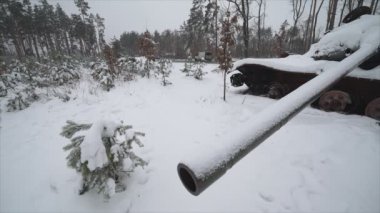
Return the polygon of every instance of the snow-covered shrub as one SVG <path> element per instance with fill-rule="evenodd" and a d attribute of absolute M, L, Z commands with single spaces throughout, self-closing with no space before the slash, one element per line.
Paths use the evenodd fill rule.
<path fill-rule="evenodd" d="M 30 104 L 28 103 L 22 95 L 23 94 L 18 93 L 17 92 L 16 97 L 9 99 L 7 104 L 8 112 L 16 111 L 25 109 L 25 108 L 29 107 Z"/>
<path fill-rule="evenodd" d="M 142 77 L 148 76 L 146 77 L 149 78 L 150 78 L 150 71 L 154 69 L 155 65 L 154 61 L 153 60 L 145 59 L 143 64 L 143 68 L 141 73 Z"/>
<path fill-rule="evenodd" d="M 136 79 L 136 76 L 141 74 L 143 70 L 143 63 L 141 59 L 131 58 L 127 58 L 123 57 L 118 59 L 117 64 L 116 66 L 119 71 L 123 81 L 131 81 Z"/>
<path fill-rule="evenodd" d="M 114 84 L 115 76 L 116 78 L 115 73 L 111 72 L 111 71 L 108 67 L 108 65 L 104 62 L 101 62 L 97 63 L 92 66 L 93 72 L 91 73 L 92 77 L 100 83 L 102 88 L 103 89 L 107 91 L 108 91 L 115 86 Z"/>
<path fill-rule="evenodd" d="M 82 174 L 82 184 L 78 194 L 83 194 L 89 190 L 94 188 L 98 189 L 98 193 L 103 193 L 106 198 L 110 198 L 114 193 L 125 190 L 125 186 L 121 182 L 125 175 L 129 175 L 137 167 L 144 167 L 148 163 L 139 157 L 132 151 L 134 142 L 140 147 L 144 146 L 138 137 L 146 135 L 143 133 L 132 131 L 132 126 L 106 121 L 99 121 L 92 124 L 78 124 L 72 121 L 67 121 L 67 123 L 63 128 L 61 135 L 71 140 L 70 144 L 66 145 L 63 149 L 70 152 L 67 158 L 67 165 Z M 129 160 L 132 164 L 128 165 L 123 164 L 125 160 Z"/>
<path fill-rule="evenodd" d="M 154 66 L 153 64 L 156 57 L 157 49 L 158 44 L 153 40 L 151 34 L 147 31 L 138 39 L 138 44 L 139 50 L 141 55 L 145 57 L 144 69 L 144 73 L 143 76 L 145 76 L 146 75 L 149 79 L 150 77 L 150 71 L 152 70 Z"/>
<path fill-rule="evenodd" d="M 205 63 L 201 62 L 196 62 L 194 65 L 194 69 L 192 71 L 192 75 L 193 75 L 195 79 L 200 80 L 202 80 L 204 75 L 208 73 L 203 71 L 203 67 L 205 66 Z"/>
<path fill-rule="evenodd" d="M 186 62 L 185 61 L 184 67 L 181 71 L 187 74 L 185 75 L 188 76 L 192 76 L 196 79 L 198 80 L 202 80 L 204 75 L 207 74 L 207 73 L 203 71 L 203 67 L 205 66 L 205 63 L 200 61 L 196 61 L 194 60 L 190 57 L 189 56 Z"/>
<path fill-rule="evenodd" d="M 30 106 L 31 103 L 38 100 L 40 98 L 39 97 L 35 92 L 34 88 L 32 87 L 28 87 L 27 89 L 26 87 L 23 91 L 19 92 L 16 93 L 14 98 L 12 98 L 8 99 L 7 108 L 8 108 L 8 112 L 22 110 Z"/>
<path fill-rule="evenodd" d="M 13 89 L 15 89 L 16 85 L 16 81 L 14 80 L 12 75 L 6 74 L 2 74 L 0 77 L 0 97 L 4 97 L 8 94 L 8 90 Z"/>
<path fill-rule="evenodd" d="M 184 67 L 184 68 L 180 70 L 185 73 L 186 73 L 186 76 L 190 76 L 193 69 L 194 64 L 194 60 L 189 56 L 185 62 Z"/>
<path fill-rule="evenodd" d="M 161 78 L 161 82 L 163 85 L 164 86 L 172 84 L 171 82 L 167 80 L 171 72 L 172 64 L 173 63 L 169 60 L 165 59 L 160 59 L 157 63 L 156 70 L 155 68 L 155 73 L 156 77 L 157 77 Z"/>
<path fill-rule="evenodd" d="M 5 85 L 1 78 L 0 79 L 0 97 L 5 97 L 7 95 L 8 91 L 7 90 L 7 86 L 5 86 Z"/>
<path fill-rule="evenodd" d="M 40 62 L 28 59 L 22 62 L 17 60 L 13 60 L 9 64 L 5 65 L 5 71 L 0 74 L 0 97 L 4 98 L 8 103 L 7 105 L 8 111 L 22 110 L 29 106 L 33 102 L 40 99 L 40 97 L 52 95 L 58 97 L 64 101 L 71 99 L 67 95 L 70 91 L 65 90 L 65 93 L 59 93 L 53 92 L 54 93 L 43 92 L 58 87 L 63 88 L 67 85 L 78 82 L 80 77 L 79 70 L 81 66 L 80 62 L 69 57 L 64 57 L 57 61 L 46 58 L 42 58 Z M 50 88 L 47 90 L 43 90 L 40 88 Z"/>
<path fill-rule="evenodd" d="M 51 67 L 50 69 L 51 71 L 50 78 L 51 82 L 56 84 L 61 85 L 76 81 L 77 80 L 79 80 L 79 73 L 73 65 L 65 62 L 60 65 Z"/>

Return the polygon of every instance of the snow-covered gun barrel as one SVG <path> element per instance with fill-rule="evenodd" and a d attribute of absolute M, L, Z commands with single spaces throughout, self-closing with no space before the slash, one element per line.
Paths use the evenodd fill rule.
<path fill-rule="evenodd" d="M 193 195 L 198 195 L 211 185 L 222 176 L 234 165 L 245 156 L 278 130 L 307 106 L 317 99 L 321 95 L 360 64 L 374 55 L 379 47 L 372 42 L 377 43 L 378 36 L 368 36 L 367 40 L 372 40 L 370 43 L 362 42 L 360 49 L 336 65 L 327 69 L 322 73 L 278 101 L 259 114 L 243 128 L 236 129 L 235 136 L 238 135 L 238 138 L 225 138 L 225 141 L 217 141 L 224 146 L 211 150 L 200 150 L 200 154 L 189 159 L 181 161 L 177 167 L 178 174 L 185 188 Z"/>

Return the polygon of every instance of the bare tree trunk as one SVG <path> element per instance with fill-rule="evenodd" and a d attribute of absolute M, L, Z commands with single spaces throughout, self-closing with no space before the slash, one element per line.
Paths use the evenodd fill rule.
<path fill-rule="evenodd" d="M 310 29 L 310 24 L 313 20 L 312 19 L 312 13 L 313 1 L 314 1 L 316 0 L 312 0 L 311 5 L 310 3 L 309 15 L 307 21 L 305 36 L 304 41 L 304 50 L 305 52 L 308 48 L 308 44 L 310 34 L 311 35 L 310 31 L 313 29 Z"/>
<path fill-rule="evenodd" d="M 347 1 L 348 0 L 344 0 L 344 1 L 341 12 L 338 26 L 340 26 L 342 21 L 345 8 Z"/>
<path fill-rule="evenodd" d="M 371 0 L 370 8 L 371 10 L 371 14 L 374 10 L 375 0 Z"/>
<path fill-rule="evenodd" d="M 374 15 L 377 9 L 378 4 L 379 0 L 376 0 L 375 6 L 374 7 L 372 11 L 373 16 Z"/>
<path fill-rule="evenodd" d="M 352 0 L 349 0 L 348 3 L 348 8 L 350 13 L 352 11 L 354 7 L 354 2 L 353 4 Z"/>
<path fill-rule="evenodd" d="M 292 32 L 292 35 L 290 39 L 290 48 L 293 52 L 294 50 L 293 46 L 294 44 L 294 38 L 296 35 L 297 26 L 299 19 L 302 15 L 304 11 L 306 4 L 306 0 L 305 1 L 301 0 L 292 0 L 293 22 L 294 21 Z"/>
<path fill-rule="evenodd" d="M 334 28 L 335 20 L 336 13 L 338 0 L 332 0 L 332 9 L 330 15 L 331 16 L 330 19 L 328 30 L 332 30 Z"/>
<path fill-rule="evenodd" d="M 315 23 L 314 21 L 316 17 L 316 6 L 317 0 L 315 0 L 311 3 L 313 4 L 312 8 L 313 7 L 312 17 L 311 20 L 311 24 L 309 36 L 308 46 L 310 46 L 312 44 L 313 38 L 313 32 L 315 28 Z"/>
<path fill-rule="evenodd" d="M 215 59 L 218 51 L 218 0 L 215 0 L 215 31 L 214 29 L 215 33 L 215 57 Z"/>
<path fill-rule="evenodd" d="M 37 42 L 35 36 L 32 36 L 32 40 L 33 40 L 34 47 L 36 54 L 38 60 L 40 60 L 40 55 L 39 54 Z"/>
<path fill-rule="evenodd" d="M 243 20 L 243 44 L 244 42 L 243 53 L 244 57 L 248 57 L 249 39 L 249 21 L 251 17 L 248 15 L 250 14 L 249 9 L 249 1 L 251 0 L 240 0 L 238 4 L 238 0 L 226 0 L 229 2 L 234 4 L 238 13 L 241 17 Z"/>
<path fill-rule="evenodd" d="M 246 8 L 247 10 L 246 6 L 245 1 L 249 1 L 247 0 L 241 0 L 242 9 L 243 23 L 243 31 L 244 49 L 244 57 L 248 57 L 249 38 L 248 23 L 248 17 L 246 15 Z"/>
<path fill-rule="evenodd" d="M 67 34 L 68 33 L 64 32 L 64 38 L 66 46 L 67 52 L 70 56 L 71 54 L 71 50 L 70 52 L 71 47 L 68 40 Z"/>
<path fill-rule="evenodd" d="M 319 13 L 324 2 L 324 0 L 322 0 L 315 15 L 314 20 L 312 35 L 312 40 L 311 40 L 313 44 L 315 41 L 315 33 L 318 19 Z"/>
<path fill-rule="evenodd" d="M 16 53 L 20 61 L 22 58 L 22 54 L 20 46 L 16 37 L 13 33 L 12 36 L 12 41 L 15 47 Z"/>
<path fill-rule="evenodd" d="M 37 36 L 37 40 L 40 46 L 42 54 L 43 55 L 45 56 L 46 54 L 44 50 L 44 46 L 42 42 L 41 43 L 41 38 Z"/>
<path fill-rule="evenodd" d="M 331 17 L 332 3 L 333 0 L 329 0 L 328 10 L 327 15 L 327 19 L 326 23 L 325 32 L 329 31 L 328 30 Z"/>
<path fill-rule="evenodd" d="M 223 100 L 226 101 L 226 82 L 227 70 L 224 70 L 223 75 L 224 84 L 223 95 Z"/>
<path fill-rule="evenodd" d="M 257 55 L 260 56 L 261 52 L 261 28 L 262 30 L 261 25 L 261 12 L 263 0 L 259 0 L 258 4 L 259 8 L 258 13 L 258 29 L 257 33 L 258 37 L 257 48 Z"/>

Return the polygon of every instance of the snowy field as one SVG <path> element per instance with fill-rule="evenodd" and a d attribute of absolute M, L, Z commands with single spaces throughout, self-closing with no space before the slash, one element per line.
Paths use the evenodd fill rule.
<path fill-rule="evenodd" d="M 197 151 L 216 143 L 222 138 L 231 134 L 275 101 L 270 99 L 242 94 L 243 89 L 229 88 L 226 103 L 221 99 L 223 85 L 222 74 L 211 72 L 217 65 L 209 65 L 205 67 L 208 73 L 201 82 L 178 71 L 183 67 L 183 63 L 176 63 L 170 80 L 173 84 L 164 88 L 157 79 L 140 79 L 119 85 L 108 93 L 96 88 L 91 82 L 82 81 L 71 96 L 77 98 L 66 103 L 56 99 L 44 102 L 33 103 L 30 108 L 17 112 L 5 112 L 2 104 L 0 138 L 0 212 L 7 212 L 380 212 L 380 125 L 374 120 L 363 116 L 328 113 L 308 108 L 301 113 L 241 161 L 223 177 L 199 196 L 195 198 L 183 187 L 178 177 L 176 169 L 178 163 L 185 156 L 197 156 Z M 67 167 L 65 157 L 69 154 L 61 148 L 70 142 L 59 134 L 67 119 L 82 123 L 91 123 L 101 119 L 120 121 L 133 125 L 135 130 L 145 132 L 147 136 L 141 139 L 146 146 L 135 151 L 150 163 L 144 170 L 138 169 L 126 182 L 127 190 L 116 194 L 108 201 L 94 191 L 78 196 L 80 177 L 74 170 Z"/>

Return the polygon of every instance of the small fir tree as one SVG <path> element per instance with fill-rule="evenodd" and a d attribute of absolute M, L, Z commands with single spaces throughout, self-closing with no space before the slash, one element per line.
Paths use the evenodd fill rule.
<path fill-rule="evenodd" d="M 99 82 L 103 90 L 109 91 L 109 90 L 115 86 L 114 83 L 114 81 L 116 77 L 115 73 L 110 71 L 109 67 L 103 62 L 99 62 L 101 63 L 96 63 L 92 66 L 90 67 L 94 70 L 93 71 L 91 74 L 94 79 Z"/>
<path fill-rule="evenodd" d="M 181 71 L 187 74 L 186 75 L 186 76 L 190 76 L 193 69 L 194 63 L 194 61 L 192 57 L 190 56 L 188 56 L 187 60 L 185 62 L 184 67 Z"/>
<path fill-rule="evenodd" d="M 167 80 L 171 72 L 171 70 L 172 64 L 170 60 L 165 59 L 161 59 L 160 61 L 159 59 L 156 69 L 156 73 L 155 71 L 156 76 L 161 78 L 161 82 L 163 86 L 166 86 L 172 84 L 171 82 Z"/>
<path fill-rule="evenodd" d="M 186 73 L 186 76 L 192 76 L 196 79 L 198 80 L 202 80 L 204 75 L 207 73 L 203 71 L 203 67 L 206 65 L 203 62 L 194 60 L 191 56 L 189 56 L 184 65 L 184 68 L 180 70 L 185 73 Z"/>
<path fill-rule="evenodd" d="M 70 144 L 66 145 L 63 149 L 70 152 L 66 159 L 69 167 L 74 169 L 82 175 L 82 186 L 79 192 L 80 195 L 95 187 L 99 193 L 103 193 L 106 198 L 110 198 L 114 193 L 125 190 L 125 186 L 121 182 L 126 173 L 127 177 L 137 167 L 143 167 L 147 165 L 146 161 L 139 157 L 132 151 L 134 142 L 140 147 L 144 146 L 138 137 L 146 135 L 143 133 L 132 131 L 132 126 L 126 125 L 119 123 L 100 121 L 93 124 L 78 124 L 72 121 L 68 121 L 62 130 L 61 135 L 71 140 Z M 127 159 L 132 163 L 128 168 L 123 162 Z M 84 134 L 75 134 L 80 131 Z"/>
<path fill-rule="evenodd" d="M 223 99 L 225 102 L 226 98 L 226 79 L 227 71 L 232 68 L 232 58 L 230 49 L 235 45 L 233 25 L 237 23 L 237 18 L 236 16 L 230 17 L 230 13 L 231 12 L 227 11 L 226 16 L 222 23 L 222 28 L 221 32 L 220 45 L 218 51 L 218 55 L 219 67 L 223 72 L 224 85 L 223 90 Z"/>
<path fill-rule="evenodd" d="M 144 76 L 147 75 L 148 79 L 150 76 L 150 70 L 151 70 L 153 66 L 153 62 L 155 59 L 157 49 L 157 45 L 152 39 L 152 38 L 151 34 L 147 31 L 139 38 L 138 42 L 138 46 L 139 48 L 140 54 L 146 58 L 146 60 L 144 64 Z"/>
<path fill-rule="evenodd" d="M 203 67 L 205 66 L 205 63 L 201 62 L 197 61 L 199 62 L 195 62 L 194 67 L 194 69 L 192 71 L 192 75 L 193 75 L 195 79 L 200 80 L 202 80 L 204 75 L 208 73 L 203 71 Z"/>

